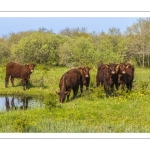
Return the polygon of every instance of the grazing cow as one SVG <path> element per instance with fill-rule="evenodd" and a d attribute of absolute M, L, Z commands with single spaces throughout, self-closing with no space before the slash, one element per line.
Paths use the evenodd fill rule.
<path fill-rule="evenodd" d="M 132 89 L 132 85 L 134 77 L 134 69 L 133 65 L 129 64 L 131 63 L 124 64 L 126 63 L 121 63 L 119 64 L 118 77 L 118 83 L 122 85 L 121 88 L 123 90 L 125 90 L 125 84 L 127 88 L 127 91 Z"/>
<path fill-rule="evenodd" d="M 23 65 L 17 63 L 11 62 L 9 62 L 6 66 L 6 72 L 5 83 L 5 87 L 8 87 L 9 77 L 11 77 L 11 82 L 13 87 L 14 85 L 14 78 L 20 78 L 22 79 L 23 89 L 26 90 L 27 88 L 28 81 L 30 78 L 31 73 L 34 71 L 34 67 L 37 65 L 33 64 Z"/>
<path fill-rule="evenodd" d="M 108 97 L 110 87 L 112 92 L 113 84 L 112 77 L 111 68 L 110 70 L 109 65 L 105 64 L 103 64 L 99 66 L 97 72 L 96 78 L 97 86 L 97 88 L 100 84 L 101 82 L 101 85 L 104 85 L 104 89 L 106 94 L 106 97 Z"/>
<path fill-rule="evenodd" d="M 83 85 L 87 86 L 86 87 L 86 91 L 87 90 L 89 89 L 90 79 L 90 73 L 89 72 L 91 68 L 87 67 L 78 67 L 78 69 L 81 73 L 82 75 L 82 79 Z M 85 81 L 85 82 L 84 83 L 84 81 Z"/>
<path fill-rule="evenodd" d="M 59 84 L 60 92 L 55 92 L 58 94 L 60 103 L 64 103 L 66 96 L 67 94 L 67 100 L 68 102 L 71 90 L 73 90 L 73 99 L 76 98 L 78 92 L 79 86 L 80 84 L 80 87 L 83 87 L 82 82 L 82 76 L 79 70 L 77 69 L 72 69 L 68 71 L 61 77 Z"/>

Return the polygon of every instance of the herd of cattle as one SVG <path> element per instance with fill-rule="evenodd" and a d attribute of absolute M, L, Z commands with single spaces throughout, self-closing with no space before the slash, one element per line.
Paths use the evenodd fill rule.
<path fill-rule="evenodd" d="M 113 92 L 114 90 L 114 85 L 116 89 L 117 91 L 120 85 L 122 90 L 125 90 L 125 85 L 127 89 L 127 90 L 131 90 L 134 77 L 134 66 L 129 63 L 126 64 L 124 63 L 117 64 L 111 63 L 107 64 L 100 64 L 97 69 L 96 82 L 96 86 L 104 86 L 104 90 L 107 98 L 109 95 L 109 91 Z M 69 100 L 69 95 L 70 97 L 71 90 L 73 90 L 73 98 L 76 98 L 79 88 L 82 95 L 83 91 L 83 86 L 86 86 L 86 90 L 88 90 L 90 82 L 90 69 L 92 68 L 86 67 L 77 67 L 79 68 L 75 68 L 71 69 L 64 74 L 62 76 L 60 80 L 59 85 L 60 91 L 55 93 L 57 93 L 58 94 L 60 103 L 63 103 L 65 100 L 67 95 L 67 100 Z M 6 69 L 5 86 L 6 88 L 8 85 L 9 76 L 13 87 L 14 85 L 14 78 L 20 78 L 22 79 L 23 89 L 27 89 L 28 79 L 29 81 L 31 73 L 34 71 L 35 64 L 33 64 L 23 65 L 12 62 L 11 62 L 6 65 Z"/>
<path fill-rule="evenodd" d="M 127 88 L 127 90 L 131 90 L 134 77 L 134 66 L 129 63 L 127 64 L 123 63 L 117 64 L 111 63 L 109 64 L 102 64 L 98 66 L 96 78 L 96 86 L 104 86 L 104 89 L 107 97 L 109 96 L 109 92 L 111 89 L 111 94 L 114 90 L 114 84 L 116 88 L 117 91 L 120 85 L 121 85 L 121 89 L 124 90 L 125 90 L 125 85 Z M 69 98 L 71 90 L 73 90 L 73 97 L 74 99 L 77 95 L 79 87 L 80 87 L 81 95 L 83 91 L 83 84 L 84 86 L 85 84 L 87 91 L 89 86 L 90 80 L 90 69 L 92 68 L 86 67 L 77 67 L 79 68 L 72 69 L 68 71 L 61 77 L 59 85 L 60 90 L 61 91 L 56 93 L 59 95 L 59 100 L 62 104 L 65 100 L 65 99 L 67 95 L 67 100 L 69 100 Z"/>

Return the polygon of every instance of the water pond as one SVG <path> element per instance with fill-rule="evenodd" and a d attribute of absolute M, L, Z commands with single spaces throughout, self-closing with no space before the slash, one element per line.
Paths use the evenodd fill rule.
<path fill-rule="evenodd" d="M 31 97 L 27 97 L 23 96 L 21 97 L 5 96 L 0 96 L 0 112 L 3 111 L 15 110 L 20 109 L 26 110 L 27 109 L 33 109 L 39 107 L 43 107 L 42 101 L 36 98 Z"/>

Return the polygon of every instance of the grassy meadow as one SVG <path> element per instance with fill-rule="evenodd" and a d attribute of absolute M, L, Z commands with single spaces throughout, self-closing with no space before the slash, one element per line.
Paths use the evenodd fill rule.
<path fill-rule="evenodd" d="M 8 88 L 5 88 L 5 67 L 3 66 L 0 67 L 0 95 L 25 95 L 34 96 L 40 97 L 43 101 L 45 107 L 42 108 L 28 109 L 24 111 L 22 110 L 11 110 L 8 112 L 0 112 L 0 132 L 3 133 L 70 133 L 150 133 L 150 78 L 150 69 L 146 68 L 135 68 L 135 76 L 133 84 L 133 90 L 128 93 L 124 92 L 119 89 L 119 91 L 115 91 L 115 95 L 106 99 L 103 87 L 96 87 L 96 77 L 97 69 L 93 67 L 90 71 L 91 76 L 90 91 L 86 91 L 84 86 L 84 92 L 82 96 L 78 92 L 78 97 L 74 100 L 71 99 L 72 95 L 70 97 L 70 101 L 63 104 L 59 104 L 58 97 L 55 91 L 59 91 L 59 81 L 61 77 L 70 68 L 58 67 L 54 67 L 52 68 L 36 65 L 35 70 L 31 76 L 28 90 L 24 91 L 21 83 L 20 79 L 15 79 L 15 87 L 12 87 L 11 83 L 9 82 Z"/>

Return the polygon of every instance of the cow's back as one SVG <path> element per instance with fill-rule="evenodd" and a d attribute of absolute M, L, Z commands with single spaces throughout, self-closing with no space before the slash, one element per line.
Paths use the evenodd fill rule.
<path fill-rule="evenodd" d="M 12 77 L 19 78 L 21 77 L 22 67 L 22 65 L 16 63 L 10 62 L 6 65 L 6 73 L 7 75 L 11 75 Z"/>
<path fill-rule="evenodd" d="M 103 82 L 104 77 L 105 65 L 103 64 L 99 66 L 97 70 L 97 77 L 96 78 L 101 82 Z"/>
<path fill-rule="evenodd" d="M 72 88 L 79 85 L 81 78 L 81 74 L 79 70 L 75 69 L 72 69 L 67 72 L 66 73 L 67 78 L 68 77 L 66 81 L 66 85 L 69 86 L 73 87 Z"/>

